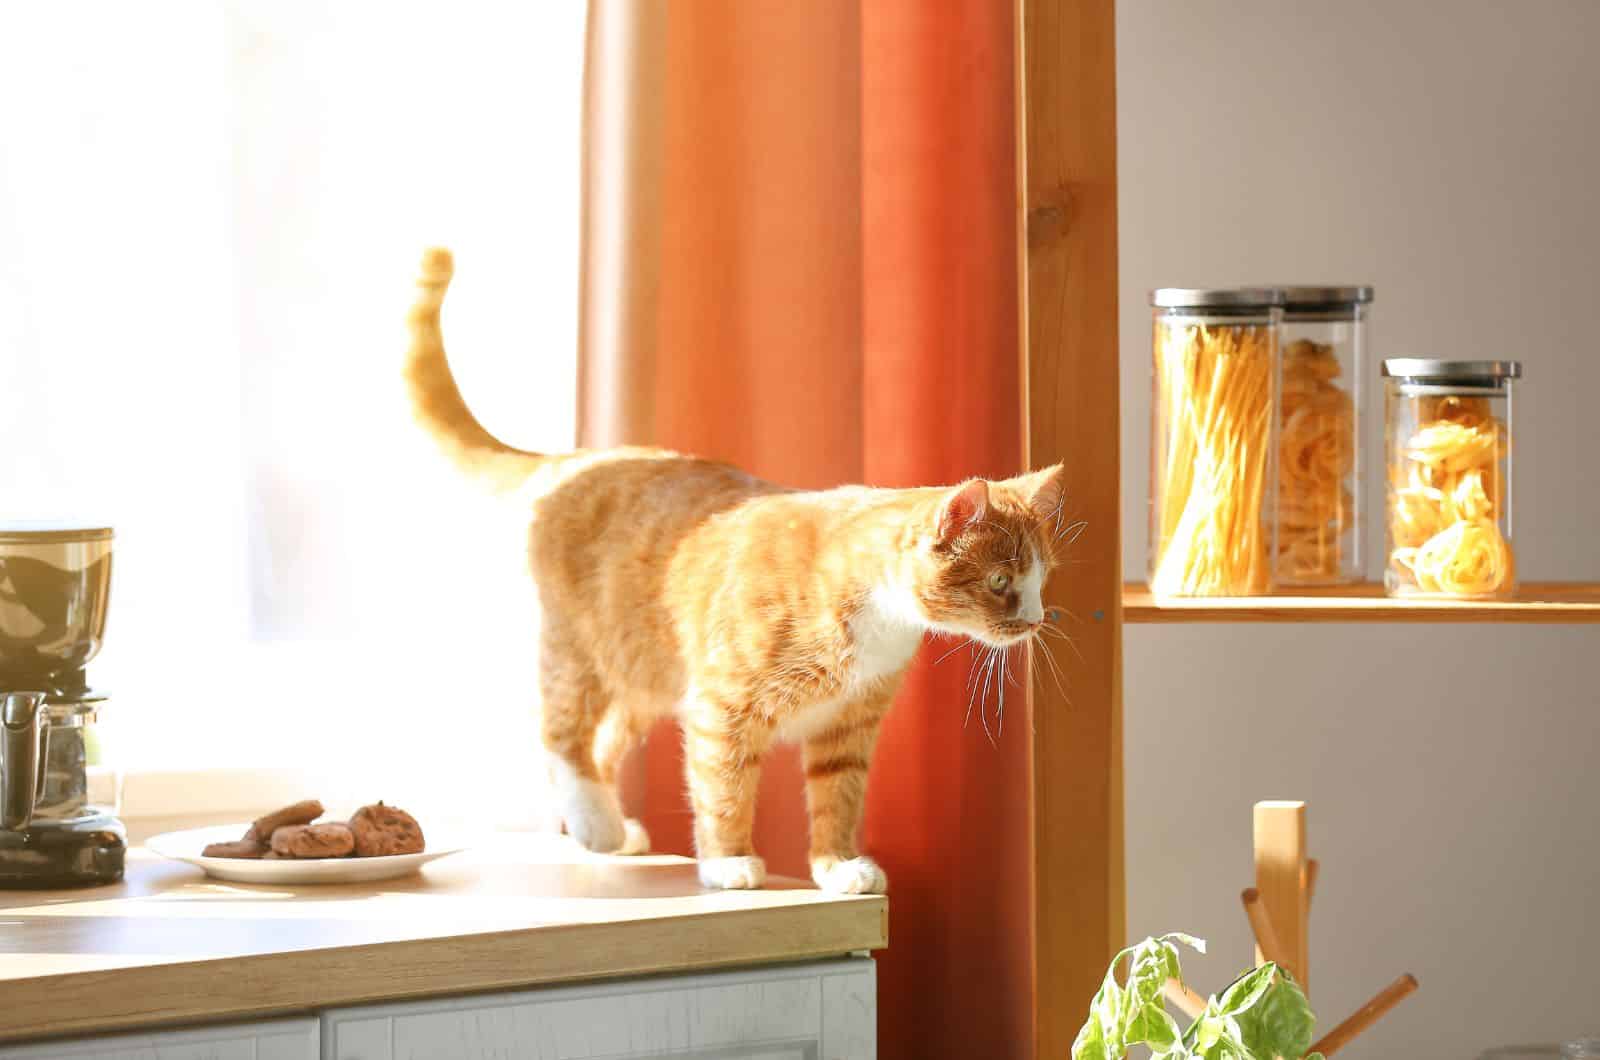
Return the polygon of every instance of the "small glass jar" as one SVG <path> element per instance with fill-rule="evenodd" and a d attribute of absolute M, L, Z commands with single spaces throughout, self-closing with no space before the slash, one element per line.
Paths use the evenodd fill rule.
<path fill-rule="evenodd" d="M 1286 287 L 1281 339 L 1275 583 L 1279 586 L 1329 585 L 1358 581 L 1362 576 L 1360 503 L 1362 479 L 1359 448 L 1362 371 L 1367 349 L 1367 323 L 1373 288 L 1359 287 Z"/>
<path fill-rule="evenodd" d="M 1165 289 L 1153 290 L 1153 372 L 1149 584 L 1156 596 L 1240 596 L 1265 594 L 1271 590 L 1273 555 L 1277 367 L 1283 293 L 1276 289 Z"/>
<path fill-rule="evenodd" d="M 1516 568 L 1513 549 L 1513 455 L 1512 383 L 1522 375 L 1519 362 L 1386 360 L 1387 538 L 1385 585 L 1389 595 L 1483 599 L 1506 598 L 1514 593 Z"/>

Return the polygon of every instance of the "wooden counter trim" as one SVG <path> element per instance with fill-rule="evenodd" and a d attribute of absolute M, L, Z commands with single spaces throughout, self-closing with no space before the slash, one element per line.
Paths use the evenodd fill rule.
<path fill-rule="evenodd" d="M 825 908 L 796 906 L 593 924 L 580 924 L 245 957 L 62 974 L 0 983 L 0 1041 L 133 1030 L 159 1025 L 273 1016 L 353 1004 L 471 993 L 659 973 L 675 973 L 820 958 L 887 945 L 887 900 L 865 898 Z"/>
<path fill-rule="evenodd" d="M 760 891 L 709 891 L 700 886 L 693 861 L 677 856 L 608 857 L 590 854 L 565 837 L 537 832 L 491 836 L 413 876 L 375 883 L 316 886 L 233 884 L 207 879 L 195 868 L 131 850 L 127 878 L 120 884 L 80 890 L 0 892 L 0 1042 L 131 1031 L 155 1026 L 237 1021 L 382 1001 L 410 1000 L 627 977 L 803 961 L 886 947 L 888 902 L 886 897 L 824 894 L 802 881 L 773 876 Z"/>

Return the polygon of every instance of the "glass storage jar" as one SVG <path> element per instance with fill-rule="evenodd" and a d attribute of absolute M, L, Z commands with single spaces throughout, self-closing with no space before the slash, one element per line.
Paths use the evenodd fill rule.
<path fill-rule="evenodd" d="M 1157 596 L 1235 596 L 1264 594 L 1271 589 L 1275 479 L 1275 394 L 1283 292 L 1276 289 L 1163 289 L 1153 290 L 1153 386 L 1150 508 L 1149 587 Z"/>
<path fill-rule="evenodd" d="M 1522 375 L 1519 362 L 1392 359 L 1383 363 L 1386 386 L 1387 541 L 1385 585 L 1389 595 L 1503 599 L 1515 589 L 1513 534 L 1514 437 L 1511 384 Z"/>
<path fill-rule="evenodd" d="M 1367 320 L 1374 289 L 1364 286 L 1345 287 L 1286 287 L 1281 338 L 1275 583 L 1279 585 L 1324 585 L 1358 581 L 1362 576 L 1360 501 L 1362 479 L 1360 462 L 1362 366 L 1367 352 Z"/>

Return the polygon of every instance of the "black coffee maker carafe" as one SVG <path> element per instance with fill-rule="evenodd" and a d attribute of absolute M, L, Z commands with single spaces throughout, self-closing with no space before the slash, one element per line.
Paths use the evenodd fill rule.
<path fill-rule="evenodd" d="M 106 808 L 94 805 L 89 798 L 87 735 L 106 697 L 88 687 L 84 666 L 98 653 L 104 633 L 111 576 L 112 529 L 91 525 L 0 524 L 0 888 L 40 888 L 111 882 L 122 878 L 127 843 L 125 828 Z"/>

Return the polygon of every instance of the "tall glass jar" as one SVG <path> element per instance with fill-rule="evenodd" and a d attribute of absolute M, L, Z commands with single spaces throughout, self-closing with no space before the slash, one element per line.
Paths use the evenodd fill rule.
<path fill-rule="evenodd" d="M 1361 494 L 1360 439 L 1362 368 L 1367 350 L 1367 323 L 1373 288 L 1363 287 L 1286 287 L 1281 340 L 1275 583 L 1279 586 L 1326 585 L 1358 581 L 1362 576 L 1360 501 Z"/>
<path fill-rule="evenodd" d="M 1520 362 L 1400 359 L 1385 361 L 1388 523 L 1385 583 L 1389 595 L 1487 599 L 1508 597 L 1514 592 L 1516 570 L 1513 547 L 1513 459 L 1515 451 L 1511 384 L 1522 375 Z"/>
<path fill-rule="evenodd" d="M 1153 290 L 1153 373 L 1149 585 L 1157 596 L 1242 596 L 1268 593 L 1272 584 L 1274 498 L 1276 491 L 1275 446 L 1275 394 L 1283 293 L 1276 289 L 1164 289 Z"/>

